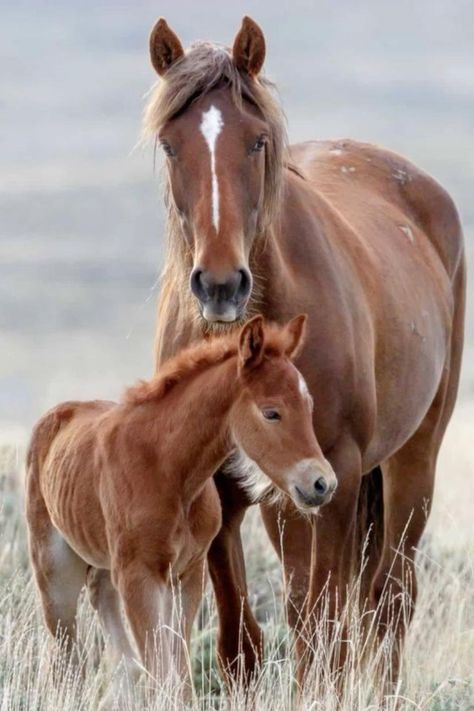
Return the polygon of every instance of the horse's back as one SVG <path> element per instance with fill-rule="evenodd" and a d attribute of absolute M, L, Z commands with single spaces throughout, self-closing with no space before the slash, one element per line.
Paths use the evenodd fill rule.
<path fill-rule="evenodd" d="M 348 139 L 332 141 L 311 141 L 291 146 L 291 157 L 302 173 L 314 186 L 344 217 L 357 230 L 367 223 L 368 215 L 376 216 L 380 211 L 398 213 L 421 229 L 437 252 L 448 275 L 453 280 L 464 253 L 462 230 L 457 209 L 449 193 L 434 179 L 402 156 L 381 147 Z M 409 240 L 411 236 L 408 227 L 406 231 Z"/>

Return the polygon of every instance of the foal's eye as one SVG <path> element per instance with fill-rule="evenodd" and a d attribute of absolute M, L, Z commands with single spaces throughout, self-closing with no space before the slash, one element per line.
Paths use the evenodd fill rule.
<path fill-rule="evenodd" d="M 262 151 L 267 142 L 267 136 L 263 134 L 256 140 L 256 142 L 255 143 L 250 150 L 250 153 L 257 153 Z"/>
<path fill-rule="evenodd" d="M 161 143 L 160 144 L 165 154 L 169 157 L 173 157 L 177 154 L 169 143 L 165 141 L 161 141 Z"/>
<path fill-rule="evenodd" d="M 273 408 L 266 408 L 262 410 L 263 417 L 267 420 L 270 421 L 279 421 L 281 420 L 281 416 L 279 412 L 275 409 Z"/>

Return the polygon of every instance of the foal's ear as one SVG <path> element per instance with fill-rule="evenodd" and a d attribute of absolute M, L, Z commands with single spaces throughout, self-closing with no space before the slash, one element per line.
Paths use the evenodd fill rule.
<path fill-rule="evenodd" d="M 149 45 L 151 62 L 157 73 L 162 77 L 174 63 L 179 59 L 184 56 L 184 51 L 181 43 L 178 37 L 170 28 L 164 18 L 160 18 L 156 23 L 150 35 Z"/>
<path fill-rule="evenodd" d="M 306 334 L 306 330 L 307 314 L 300 314 L 291 320 L 284 328 L 286 338 L 285 351 L 286 356 L 292 360 L 294 360 L 299 355 L 304 345 Z"/>
<path fill-rule="evenodd" d="M 234 62 L 239 70 L 247 73 L 252 77 L 256 77 L 262 69 L 265 57 L 265 40 L 263 32 L 256 22 L 247 16 L 244 16 L 241 27 L 234 40 L 232 52 Z"/>
<path fill-rule="evenodd" d="M 264 350 L 264 339 L 263 316 L 257 315 L 246 323 L 241 332 L 239 342 L 239 365 L 240 369 L 246 369 L 254 367 L 260 364 L 263 358 Z"/>

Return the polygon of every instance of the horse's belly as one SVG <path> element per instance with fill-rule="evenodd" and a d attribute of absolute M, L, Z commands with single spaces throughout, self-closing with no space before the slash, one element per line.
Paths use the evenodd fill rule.
<path fill-rule="evenodd" d="M 364 468 L 368 470 L 375 466 L 395 452 L 416 432 L 430 408 L 440 387 L 449 354 L 449 332 L 441 315 L 436 315 L 428 322 L 427 318 L 405 319 L 392 354 L 378 365 L 377 386 L 377 402 L 374 432 L 364 456 Z"/>

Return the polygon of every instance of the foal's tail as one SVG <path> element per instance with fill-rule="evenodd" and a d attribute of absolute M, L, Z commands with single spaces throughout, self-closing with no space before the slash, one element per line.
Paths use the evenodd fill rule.
<path fill-rule="evenodd" d="M 362 606 L 370 592 L 370 586 L 382 554 L 384 526 L 383 481 L 381 468 L 378 466 L 362 478 L 358 503 L 355 560 L 355 574 L 360 580 L 360 597 Z"/>
<path fill-rule="evenodd" d="M 37 554 L 36 542 L 42 538 L 52 525 L 42 491 L 40 477 L 42 468 L 47 457 L 51 446 L 63 423 L 71 418 L 74 412 L 74 408 L 71 403 L 65 403 L 47 412 L 35 425 L 26 456 L 26 477 L 25 482 L 26 492 L 26 515 L 29 531 L 30 553 L 34 562 Z"/>
<path fill-rule="evenodd" d="M 28 479 L 32 474 L 38 474 L 42 467 L 52 444 L 62 425 L 71 419 L 75 411 L 77 403 L 71 402 L 66 402 L 48 411 L 36 424 L 34 428 L 28 449 L 26 458 L 27 474 Z"/>

